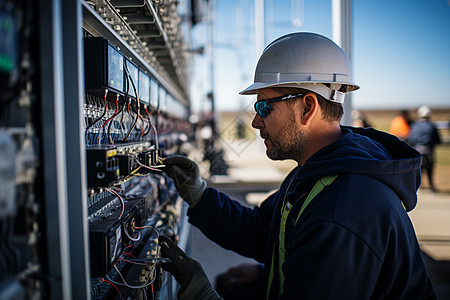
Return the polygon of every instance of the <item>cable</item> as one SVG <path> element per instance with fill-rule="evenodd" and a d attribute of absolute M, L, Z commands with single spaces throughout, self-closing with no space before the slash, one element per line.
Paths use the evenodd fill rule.
<path fill-rule="evenodd" d="M 121 220 L 121 218 L 123 214 L 124 210 L 124 205 L 125 207 L 124 201 L 120 195 L 115 191 L 111 189 L 107 188 L 106 187 L 106 191 L 107 191 L 111 194 L 115 195 L 119 200 L 121 205 L 121 208 L 118 219 Z"/>
<path fill-rule="evenodd" d="M 147 287 L 153 283 L 156 278 L 156 271 L 154 267 L 156 263 L 151 266 L 151 272 L 154 273 L 153 276 L 149 276 L 149 281 L 148 280 L 145 284 L 138 286 L 133 286 L 128 284 L 121 273 L 118 269 L 116 265 L 113 266 L 115 270 L 121 279 L 122 279 L 123 283 L 113 281 L 107 276 L 106 276 L 109 280 L 115 284 L 122 286 L 123 286 L 134 289 L 139 289 Z M 150 278 L 154 277 L 153 278 L 151 281 Z"/>
<path fill-rule="evenodd" d="M 140 166 L 131 172 L 130 171 L 130 175 L 133 175 L 142 167 Z"/>
<path fill-rule="evenodd" d="M 107 99 L 108 89 L 105 89 L 104 99 L 104 103 L 105 109 L 100 117 L 99 117 L 92 123 L 86 128 L 85 133 L 88 133 L 88 130 L 95 124 L 100 120 L 103 118 L 106 113 L 107 109 Z"/>
<path fill-rule="evenodd" d="M 142 229 L 150 228 L 151 229 L 156 233 L 158 239 L 160 235 L 157 229 L 153 227 L 148 225 L 149 226 L 136 227 L 135 225 L 135 229 L 141 230 Z"/>
<path fill-rule="evenodd" d="M 124 135 L 123 130 L 125 129 L 124 118 L 124 109 L 122 109 L 120 122 L 121 132 L 121 139 L 124 140 Z M 126 106 L 128 107 L 130 101 L 128 100 L 131 98 L 127 97 L 126 96 L 123 108 Z M 128 89 L 127 92 L 128 94 Z"/>
<path fill-rule="evenodd" d="M 100 129 L 102 128 L 98 128 L 96 135 L 94 139 L 94 143 L 96 139 L 97 141 L 97 136 L 98 138 L 98 142 L 100 145 L 100 138 L 101 134 Z M 105 108 L 103 115 L 104 117 L 108 109 L 108 104 L 107 106 L 106 97 L 105 100 L 105 104 L 104 102 Z"/>
<path fill-rule="evenodd" d="M 126 235 L 130 240 L 135 242 L 140 241 L 140 240 L 142 236 L 140 232 L 138 230 L 137 234 L 138 232 L 138 237 L 136 238 L 132 238 L 129 234 L 126 228 L 124 228 L 124 231 Z"/>
<path fill-rule="evenodd" d="M 157 169 L 157 167 L 160 168 L 162 167 L 162 165 L 150 167 L 140 162 L 138 157 L 135 154 L 134 156 L 136 159 L 136 163 L 140 166 L 147 169 L 154 171 L 162 172 L 160 171 L 162 170 Z"/>
<path fill-rule="evenodd" d="M 149 260 L 141 262 L 137 262 L 133 260 L 129 259 L 126 259 L 120 258 L 117 260 L 137 265 L 148 266 L 148 262 L 152 262 L 155 260 Z"/>
<path fill-rule="evenodd" d="M 141 134 L 140 132 L 140 137 L 141 139 L 144 135 L 146 130 L 144 130 L 145 122 L 144 123 L 144 119 L 141 114 L 139 119 L 142 121 L 142 126 L 140 128 Z"/>
<path fill-rule="evenodd" d="M 137 107 L 137 111 L 136 116 L 131 127 L 128 132 L 124 140 L 125 141 L 126 141 L 135 127 L 140 115 L 139 100 L 138 95 L 137 98 L 137 103 L 138 103 Z"/>
<path fill-rule="evenodd" d="M 126 255 L 128 255 L 135 259 L 137 258 L 132 254 L 124 251 L 122 253 Z"/>
<path fill-rule="evenodd" d="M 121 113 L 122 113 L 121 117 L 121 121 L 120 122 L 122 128 L 123 116 L 123 110 L 127 103 L 128 98 L 129 94 L 129 86 L 128 86 L 126 91 L 124 99 L 124 103 L 122 107 L 120 109 L 115 116 L 113 114 L 113 118 Z M 110 132 L 111 124 L 114 122 L 110 122 L 108 126 L 108 131 L 107 129 L 108 136 L 110 140 L 111 144 L 113 144 L 113 140 L 111 140 L 110 136 Z M 123 140 L 123 135 L 122 138 Z"/>
<path fill-rule="evenodd" d="M 125 298 L 123 298 L 121 293 L 120 292 L 119 288 L 112 282 L 103 278 L 100 278 L 101 281 L 104 282 L 108 283 L 114 287 L 117 291 L 121 299 L 123 300 Z"/>
<path fill-rule="evenodd" d="M 152 124 L 151 120 L 151 116 L 148 111 L 146 105 L 144 108 L 144 112 L 145 111 L 148 118 L 147 118 L 149 125 L 147 130 L 142 137 L 148 135 L 148 134 L 152 128 L 151 124 Z"/>
<path fill-rule="evenodd" d="M 124 67 L 125 65 L 125 70 L 132 85 L 134 92 L 136 96 L 137 102 L 137 114 L 132 126 L 129 131 L 124 140 L 126 141 L 131 133 L 132 129 L 133 130 L 140 115 L 140 105 L 139 96 L 135 86 L 135 84 L 131 76 L 125 62 Z"/>
<path fill-rule="evenodd" d="M 144 295 L 144 299 L 148 299 L 147 292 L 145 288 L 142 289 Z M 153 285 L 151 288 L 153 292 Z"/>
<path fill-rule="evenodd" d="M 153 123 L 150 123 L 151 126 L 155 134 L 155 140 L 156 148 L 157 150 L 159 146 L 158 133 L 156 129 L 156 128 Z"/>
<path fill-rule="evenodd" d="M 103 127 L 111 120 L 113 119 L 113 118 L 117 113 L 119 109 L 118 98 L 119 100 L 119 94 L 117 94 L 116 99 L 116 109 L 114 113 L 110 118 L 106 120 L 100 128 L 99 131 L 100 132 Z M 99 145 L 100 143 L 100 134 L 99 136 Z"/>

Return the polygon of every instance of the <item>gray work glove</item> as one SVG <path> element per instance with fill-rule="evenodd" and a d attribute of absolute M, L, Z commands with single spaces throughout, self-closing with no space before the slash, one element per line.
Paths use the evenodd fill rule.
<path fill-rule="evenodd" d="M 173 179 L 178 192 L 183 199 L 188 203 L 190 207 L 194 206 L 199 200 L 204 191 L 206 187 L 206 182 L 201 178 L 199 169 L 196 163 L 189 159 L 183 156 L 171 156 L 163 159 L 166 174 Z"/>
<path fill-rule="evenodd" d="M 171 273 L 175 278 L 181 287 L 177 294 L 178 299 L 183 300 L 192 300 L 196 299 L 203 300 L 217 300 L 222 299 L 216 292 L 209 281 L 201 265 L 196 261 L 187 256 L 179 247 L 168 238 L 163 235 L 158 238 L 161 249 L 162 255 L 170 259 L 172 263 L 164 263 L 161 265 L 163 269 Z"/>

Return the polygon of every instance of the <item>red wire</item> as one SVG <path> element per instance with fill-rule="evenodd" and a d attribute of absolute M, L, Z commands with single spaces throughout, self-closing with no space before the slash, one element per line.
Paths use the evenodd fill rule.
<path fill-rule="evenodd" d="M 110 118 L 106 120 L 104 124 L 102 125 L 100 129 L 102 129 L 115 115 L 118 111 L 119 107 L 118 102 L 118 97 L 116 100 L 116 108 L 115 112 Z"/>
<path fill-rule="evenodd" d="M 144 133 L 145 133 L 144 128 L 142 125 L 141 129 L 141 133 L 140 137 L 143 137 Z M 142 120 L 142 124 L 144 125 L 144 120 L 142 116 L 141 114 L 139 118 Z"/>
<path fill-rule="evenodd" d="M 140 110 L 139 97 L 138 95 L 136 96 L 137 100 L 137 110 L 136 117 L 124 140 L 126 141 L 130 135 L 135 126 L 140 115 Z M 130 107 L 128 105 L 128 111 Z M 130 114 L 130 111 L 129 112 Z"/>
<path fill-rule="evenodd" d="M 122 252 L 122 253 L 130 256 L 134 258 L 137 258 L 135 256 L 130 253 L 126 252 Z"/>
<path fill-rule="evenodd" d="M 138 227 L 136 226 L 133 228 L 138 229 L 153 228 L 152 226 L 146 226 Z"/>
<path fill-rule="evenodd" d="M 123 299 L 122 295 L 121 295 L 120 291 L 116 285 L 110 281 L 103 278 L 101 278 L 99 279 L 103 282 L 106 282 L 113 286 L 117 291 L 121 299 Z"/>
<path fill-rule="evenodd" d="M 130 263 L 135 263 L 135 262 L 128 260 L 120 258 L 119 257 L 118 261 L 122 261 Z"/>
<path fill-rule="evenodd" d="M 146 106 L 145 105 L 144 110 L 147 116 L 147 120 L 149 125 L 148 130 L 143 134 L 146 135 L 150 132 L 152 126 L 151 121 L 151 117 L 149 112 L 148 111 Z"/>

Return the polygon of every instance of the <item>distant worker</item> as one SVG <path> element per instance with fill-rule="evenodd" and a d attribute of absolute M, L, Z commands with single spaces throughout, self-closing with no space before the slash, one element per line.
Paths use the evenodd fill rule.
<path fill-rule="evenodd" d="M 409 116 L 409 114 L 407 110 L 401 110 L 399 114 L 396 116 L 394 118 L 391 122 L 389 132 L 390 133 L 394 135 L 403 140 L 407 140 L 409 136 L 410 132 L 410 127 L 412 122 Z"/>
<path fill-rule="evenodd" d="M 356 127 L 363 127 L 365 128 L 372 127 L 367 120 L 365 116 L 361 111 L 357 110 L 352 110 L 351 114 L 353 122 L 353 126 Z"/>
<path fill-rule="evenodd" d="M 411 145 L 422 154 L 422 168 L 425 169 L 427 175 L 430 188 L 431 191 L 435 192 L 437 191 L 433 182 L 434 151 L 435 145 L 442 143 L 437 129 L 435 125 L 430 121 L 431 113 L 431 109 L 427 105 L 423 105 L 418 109 L 417 113 L 420 119 L 413 123 L 411 127 L 410 135 L 408 140 Z"/>
<path fill-rule="evenodd" d="M 180 195 L 189 205 L 188 214 L 189 222 L 198 228 L 209 238 L 225 248 L 264 263 L 264 284 L 262 291 L 266 299 L 437 299 L 426 269 L 414 229 L 407 213 L 415 207 L 420 179 L 420 154 L 406 143 L 389 134 L 372 129 L 340 126 L 345 94 L 360 88 L 352 80 L 350 62 L 343 51 L 331 40 L 318 34 L 297 32 L 279 38 L 268 45 L 262 54 L 257 65 L 253 84 L 240 93 L 245 95 L 258 94 L 254 106 L 256 113 L 252 123 L 264 140 L 267 156 L 273 160 L 295 160 L 298 164 L 282 182 L 278 191 L 269 196 L 260 206 L 246 207 L 212 187 L 208 187 L 201 177 L 196 163 L 184 157 L 176 156 L 164 159 L 166 173 L 172 177 Z M 219 299 L 201 267 L 170 241 L 161 242 L 161 252 L 173 262 L 165 268 L 174 274 L 181 286 L 178 295 L 180 299 Z"/>

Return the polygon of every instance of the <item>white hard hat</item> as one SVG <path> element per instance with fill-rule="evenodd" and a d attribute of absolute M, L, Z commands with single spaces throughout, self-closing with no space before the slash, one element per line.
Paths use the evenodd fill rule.
<path fill-rule="evenodd" d="M 426 118 L 431 116 L 431 110 L 429 106 L 427 105 L 422 105 L 417 111 L 418 116 L 422 118 Z"/>
<path fill-rule="evenodd" d="M 298 32 L 285 35 L 277 39 L 267 46 L 263 52 L 258 62 L 255 72 L 254 83 L 240 93 L 244 95 L 257 94 L 259 89 L 271 87 L 288 87 L 301 88 L 315 92 L 328 100 L 341 103 L 344 101 L 345 93 L 359 89 L 353 82 L 351 71 L 351 64 L 342 49 L 329 39 L 319 34 L 304 32 Z"/>

